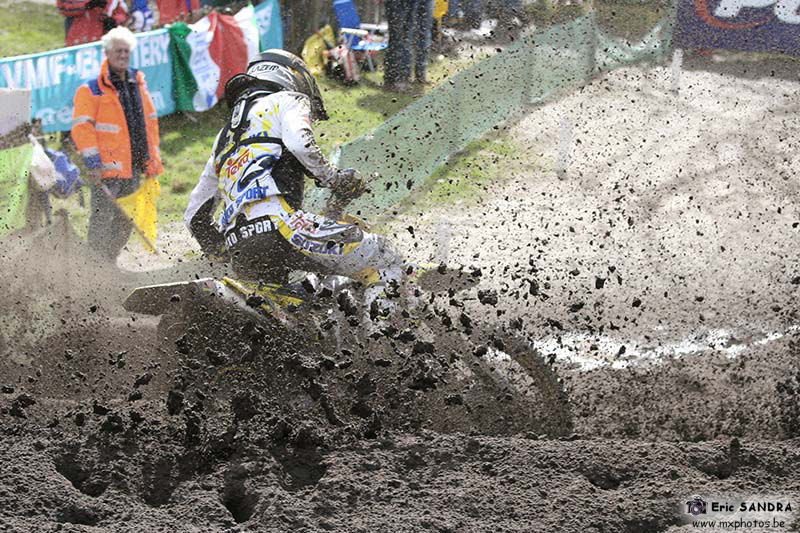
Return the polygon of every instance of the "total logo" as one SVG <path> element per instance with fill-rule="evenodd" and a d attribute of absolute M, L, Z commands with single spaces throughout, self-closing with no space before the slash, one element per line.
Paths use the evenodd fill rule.
<path fill-rule="evenodd" d="M 715 0 L 694 0 L 695 10 L 699 17 L 710 26 L 728 30 L 749 30 L 768 23 L 774 18 L 781 22 L 789 24 L 800 24 L 800 0 L 719 0 L 712 9 Z M 772 12 L 767 14 L 763 13 L 770 7 Z M 753 14 L 753 9 L 757 9 L 761 11 Z"/>

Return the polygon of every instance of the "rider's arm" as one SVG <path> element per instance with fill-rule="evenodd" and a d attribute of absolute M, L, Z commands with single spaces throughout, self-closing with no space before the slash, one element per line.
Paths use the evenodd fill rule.
<path fill-rule="evenodd" d="M 224 239 L 213 222 L 212 217 L 218 194 L 218 180 L 214 166 L 214 159 L 213 154 L 207 162 L 197 184 L 190 194 L 189 203 L 184 214 L 184 220 L 188 229 L 206 254 L 216 253 L 220 247 Z"/>
<path fill-rule="evenodd" d="M 331 187 L 336 180 L 339 172 L 337 168 L 329 164 L 316 142 L 312 129 L 311 113 L 309 101 L 306 97 L 295 94 L 284 93 L 280 107 L 280 116 L 283 142 L 286 147 L 300 162 L 314 179 L 317 185 L 321 187 Z"/>

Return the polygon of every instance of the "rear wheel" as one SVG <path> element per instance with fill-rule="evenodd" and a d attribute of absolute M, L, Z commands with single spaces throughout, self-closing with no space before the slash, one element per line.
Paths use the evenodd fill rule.
<path fill-rule="evenodd" d="M 572 432 L 572 419 L 566 392 L 561 381 L 555 371 L 531 345 L 527 340 L 513 333 L 496 328 L 484 327 L 471 335 L 470 343 L 476 347 L 476 357 L 481 361 L 480 368 L 488 376 L 512 398 L 519 409 L 515 416 L 519 416 L 520 430 L 537 431 L 543 434 L 554 436 L 566 435 Z"/>
<path fill-rule="evenodd" d="M 512 434 L 524 432 L 554 436 L 569 434 L 572 430 L 572 422 L 565 391 L 553 368 L 523 339 L 498 327 L 481 325 L 467 331 L 444 328 L 435 322 L 431 329 L 438 343 L 450 345 L 454 361 L 448 374 L 447 387 L 454 391 L 442 398 L 444 405 L 432 406 L 437 409 L 448 408 L 454 413 L 447 422 L 457 430 L 477 430 L 492 434 Z M 458 404 L 463 401 L 463 408 Z"/>
<path fill-rule="evenodd" d="M 188 327 L 186 318 L 183 313 L 175 312 L 168 312 L 160 317 L 157 327 L 157 335 L 162 345 L 168 348 L 174 348 L 177 340 L 181 338 L 185 333 Z"/>
<path fill-rule="evenodd" d="M 327 330 L 333 363 L 343 362 L 356 393 L 342 396 L 338 408 L 344 412 L 368 412 L 383 410 L 384 420 L 396 427 L 424 428 L 439 432 L 473 432 L 502 435 L 524 432 L 554 436 L 569 434 L 572 430 L 572 421 L 565 391 L 554 370 L 525 340 L 508 331 L 486 325 L 473 325 L 467 329 L 458 321 L 454 322 L 442 313 L 428 312 L 429 308 L 423 306 L 419 311 L 398 310 L 392 318 L 369 327 L 350 324 L 341 316 L 337 324 Z"/>

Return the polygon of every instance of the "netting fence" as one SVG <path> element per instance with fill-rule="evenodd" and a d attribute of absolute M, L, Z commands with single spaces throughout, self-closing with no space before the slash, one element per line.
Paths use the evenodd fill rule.
<path fill-rule="evenodd" d="M 662 16 L 645 35 L 635 41 L 609 35 L 597 22 L 594 11 L 556 25 L 528 31 L 510 46 L 454 75 L 370 132 L 340 147 L 332 157 L 339 166 L 356 168 L 365 174 L 379 173 L 379 177 L 371 182 L 371 191 L 352 203 L 348 210 L 366 217 L 380 216 L 407 197 L 455 153 L 465 148 L 469 143 L 486 135 L 494 126 L 521 114 L 535 105 L 580 87 L 608 70 L 638 62 L 662 60 L 670 53 L 675 10 L 666 5 Z M 312 189 L 306 202 L 310 210 L 320 210 L 328 196 L 327 190 Z"/>

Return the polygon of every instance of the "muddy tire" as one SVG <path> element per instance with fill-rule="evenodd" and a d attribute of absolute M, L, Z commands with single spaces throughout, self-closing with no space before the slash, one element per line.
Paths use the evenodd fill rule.
<path fill-rule="evenodd" d="M 515 397 L 520 407 L 522 420 L 527 420 L 530 425 L 527 430 L 539 431 L 547 436 L 563 436 L 572 433 L 573 425 L 567 394 L 562 381 L 556 373 L 552 365 L 548 364 L 527 340 L 513 333 L 497 328 L 484 327 L 472 335 L 471 342 L 478 346 L 477 351 L 481 353 L 481 369 L 509 394 Z M 487 350 L 484 354 L 482 346 Z"/>
<path fill-rule="evenodd" d="M 528 433 L 553 437 L 567 435 L 572 432 L 572 419 L 565 390 L 555 371 L 526 340 L 502 329 L 481 324 L 470 331 L 438 331 L 437 338 L 447 339 L 461 355 L 448 377 L 452 380 L 449 386 L 461 387 L 464 405 L 472 407 L 462 414 L 479 423 L 477 427 L 471 426 L 460 429 L 477 430 L 491 434 L 505 434 Z M 445 403 L 458 402 L 457 397 L 445 397 Z"/>
<path fill-rule="evenodd" d="M 162 346 L 169 349 L 174 349 L 177 340 L 181 338 L 185 333 L 188 327 L 187 320 L 183 313 L 177 312 L 169 312 L 160 317 L 157 327 L 157 336 Z"/>
<path fill-rule="evenodd" d="M 379 411 L 384 411 L 384 423 L 400 429 L 426 429 L 442 433 L 469 432 L 497 435 L 528 433 L 535 435 L 560 436 L 572 433 L 572 419 L 564 389 L 553 369 L 526 341 L 507 331 L 486 325 L 472 325 L 468 329 L 437 314 L 423 311 L 388 321 L 368 333 L 364 327 L 341 327 L 338 342 L 330 342 L 330 360 L 338 365 L 342 359 L 347 359 L 347 373 L 352 385 L 342 390 L 343 395 L 334 398 L 338 411 L 361 413 L 366 416 Z M 336 397 L 335 387 L 330 388 Z"/>

